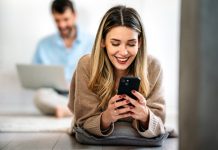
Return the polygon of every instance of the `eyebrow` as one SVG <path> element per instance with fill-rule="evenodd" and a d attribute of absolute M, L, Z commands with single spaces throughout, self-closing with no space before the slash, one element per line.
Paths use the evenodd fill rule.
<path fill-rule="evenodd" d="M 111 41 L 120 41 L 122 40 L 112 38 Z M 127 41 L 129 42 L 136 41 L 136 39 L 131 39 L 129 40 Z"/>

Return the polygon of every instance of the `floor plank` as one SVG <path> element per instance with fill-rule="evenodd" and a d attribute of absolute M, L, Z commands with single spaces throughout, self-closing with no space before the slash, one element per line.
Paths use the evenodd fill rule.
<path fill-rule="evenodd" d="M 58 139 L 61 135 L 61 133 L 15 133 L 14 132 L 15 136 L 11 142 L 2 149 L 3 150 L 52 150 L 56 143 Z"/>
<path fill-rule="evenodd" d="M 177 138 L 173 138 L 171 139 L 167 139 L 163 144 L 161 147 L 150 147 L 134 146 L 106 146 L 102 147 L 102 150 L 178 150 L 178 140 Z"/>
<path fill-rule="evenodd" d="M 103 146 L 99 145 L 99 146 L 88 145 L 84 145 L 80 144 L 76 141 L 74 137 L 70 136 L 67 134 L 62 134 L 57 143 L 54 149 L 55 150 L 59 150 L 63 149 L 65 150 L 80 149 L 84 149 L 103 150 L 178 150 L 178 140 L 177 138 L 173 138 L 167 139 L 164 143 L 162 147 L 146 147 L 128 146 Z"/>
<path fill-rule="evenodd" d="M 15 134 L 13 133 L 0 133 L 0 150 L 7 146 L 9 144 L 11 143 L 9 142 L 13 142 L 12 141 L 15 136 Z"/>
<path fill-rule="evenodd" d="M 104 146 L 98 145 L 100 146 L 88 145 L 83 145 L 78 143 L 75 139 L 75 138 L 65 133 L 0 133 L 0 150 L 72 150 L 76 149 L 78 150 L 82 149 L 97 150 L 131 150 L 178 150 L 178 138 L 173 138 L 167 139 L 164 143 L 162 147 L 155 147 L 151 148 L 147 147 L 127 146 Z"/>
<path fill-rule="evenodd" d="M 74 137 L 67 134 L 62 134 L 57 143 L 55 147 L 54 146 L 54 150 L 65 150 L 80 149 L 98 150 L 102 150 L 102 146 L 85 145 L 80 144 L 76 141 Z"/>

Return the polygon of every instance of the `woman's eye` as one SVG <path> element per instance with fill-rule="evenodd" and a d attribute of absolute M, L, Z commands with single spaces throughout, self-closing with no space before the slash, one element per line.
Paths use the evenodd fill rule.
<path fill-rule="evenodd" d="M 119 46 L 119 43 L 112 43 L 113 46 Z"/>
<path fill-rule="evenodd" d="M 128 46 L 133 47 L 137 44 L 128 44 Z"/>

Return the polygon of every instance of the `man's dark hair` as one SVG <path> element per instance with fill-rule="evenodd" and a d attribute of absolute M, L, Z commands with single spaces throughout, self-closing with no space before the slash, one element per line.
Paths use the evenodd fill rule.
<path fill-rule="evenodd" d="M 73 2 L 69 0 L 54 0 L 52 4 L 52 5 L 51 9 L 52 13 L 58 13 L 62 14 L 66 11 L 65 10 L 70 8 L 74 14 L 75 12 L 75 10 L 73 6 Z"/>

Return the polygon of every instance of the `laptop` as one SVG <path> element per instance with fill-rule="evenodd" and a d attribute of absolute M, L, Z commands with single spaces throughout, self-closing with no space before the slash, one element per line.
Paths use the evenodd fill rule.
<path fill-rule="evenodd" d="M 64 71 L 64 67 L 62 66 L 46 65 L 28 64 L 16 64 L 17 71 L 21 84 L 24 88 L 28 88 L 35 89 L 46 87 L 44 88 L 52 88 L 58 91 L 64 91 L 62 92 L 68 91 L 67 88 L 67 83 L 65 79 Z"/>

